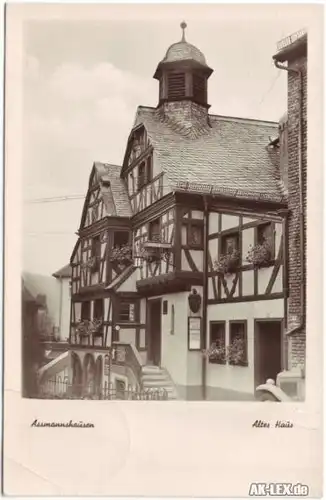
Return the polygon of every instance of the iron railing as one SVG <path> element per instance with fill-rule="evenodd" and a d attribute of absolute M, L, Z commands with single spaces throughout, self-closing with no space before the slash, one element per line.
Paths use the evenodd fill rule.
<path fill-rule="evenodd" d="M 41 399 L 68 399 L 111 400 L 168 400 L 168 392 L 163 388 L 138 389 L 131 386 L 123 387 L 114 386 L 113 383 L 106 383 L 97 387 L 95 381 L 86 385 L 72 383 L 68 377 L 62 378 L 59 376 L 44 382 L 39 386 L 38 393 L 33 397 Z"/>

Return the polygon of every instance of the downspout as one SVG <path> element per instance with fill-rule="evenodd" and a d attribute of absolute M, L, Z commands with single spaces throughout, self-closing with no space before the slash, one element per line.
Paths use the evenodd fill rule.
<path fill-rule="evenodd" d="M 287 336 L 291 336 L 304 328 L 304 313 L 305 291 L 304 266 L 304 221 L 303 198 L 303 173 L 302 156 L 303 156 L 302 123 L 302 71 L 293 69 L 283 65 L 274 59 L 274 63 L 277 68 L 288 72 L 297 74 L 299 78 L 299 100 L 298 98 L 299 107 L 298 142 L 298 156 L 299 178 L 299 206 L 300 228 L 300 268 L 301 274 L 300 299 L 300 324 L 287 332 Z"/>
<path fill-rule="evenodd" d="M 202 326 L 202 342 L 201 349 L 206 351 L 207 341 L 207 310 L 208 288 L 208 243 L 209 227 L 208 229 L 209 221 L 209 217 L 207 197 L 204 195 L 204 241 L 203 264 L 203 303 Z M 206 400 L 206 382 L 207 376 L 206 372 L 207 366 L 206 361 L 206 357 L 202 355 L 202 390 L 203 400 Z"/>

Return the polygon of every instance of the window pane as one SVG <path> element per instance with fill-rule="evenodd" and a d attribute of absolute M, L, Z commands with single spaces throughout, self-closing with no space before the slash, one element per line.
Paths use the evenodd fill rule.
<path fill-rule="evenodd" d="M 129 233 L 126 231 L 116 231 L 118 232 L 114 232 L 114 241 L 113 243 L 114 247 L 126 245 L 129 243 Z"/>

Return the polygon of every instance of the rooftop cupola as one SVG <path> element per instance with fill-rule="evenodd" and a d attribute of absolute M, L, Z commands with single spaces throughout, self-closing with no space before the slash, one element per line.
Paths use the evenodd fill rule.
<path fill-rule="evenodd" d="M 160 87 L 159 94 L 159 105 L 166 102 L 181 101 L 192 101 L 208 109 L 207 98 L 207 81 L 213 70 L 207 65 L 205 57 L 199 49 L 186 41 L 185 36 L 186 23 L 182 21 L 181 26 L 182 32 L 182 37 L 180 41 L 171 45 L 168 49 L 164 58 L 158 65 L 154 75 L 155 79 L 159 80 Z"/>

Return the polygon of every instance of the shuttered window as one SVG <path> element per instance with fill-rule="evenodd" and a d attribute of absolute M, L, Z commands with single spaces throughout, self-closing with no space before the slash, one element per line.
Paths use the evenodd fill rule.
<path fill-rule="evenodd" d="M 193 77 L 193 96 L 194 100 L 200 103 L 206 103 L 206 82 L 204 77 L 199 75 L 194 74 Z"/>
<path fill-rule="evenodd" d="M 168 95 L 169 99 L 176 99 L 180 98 L 185 97 L 186 91 L 185 73 L 172 73 L 168 75 Z"/>

